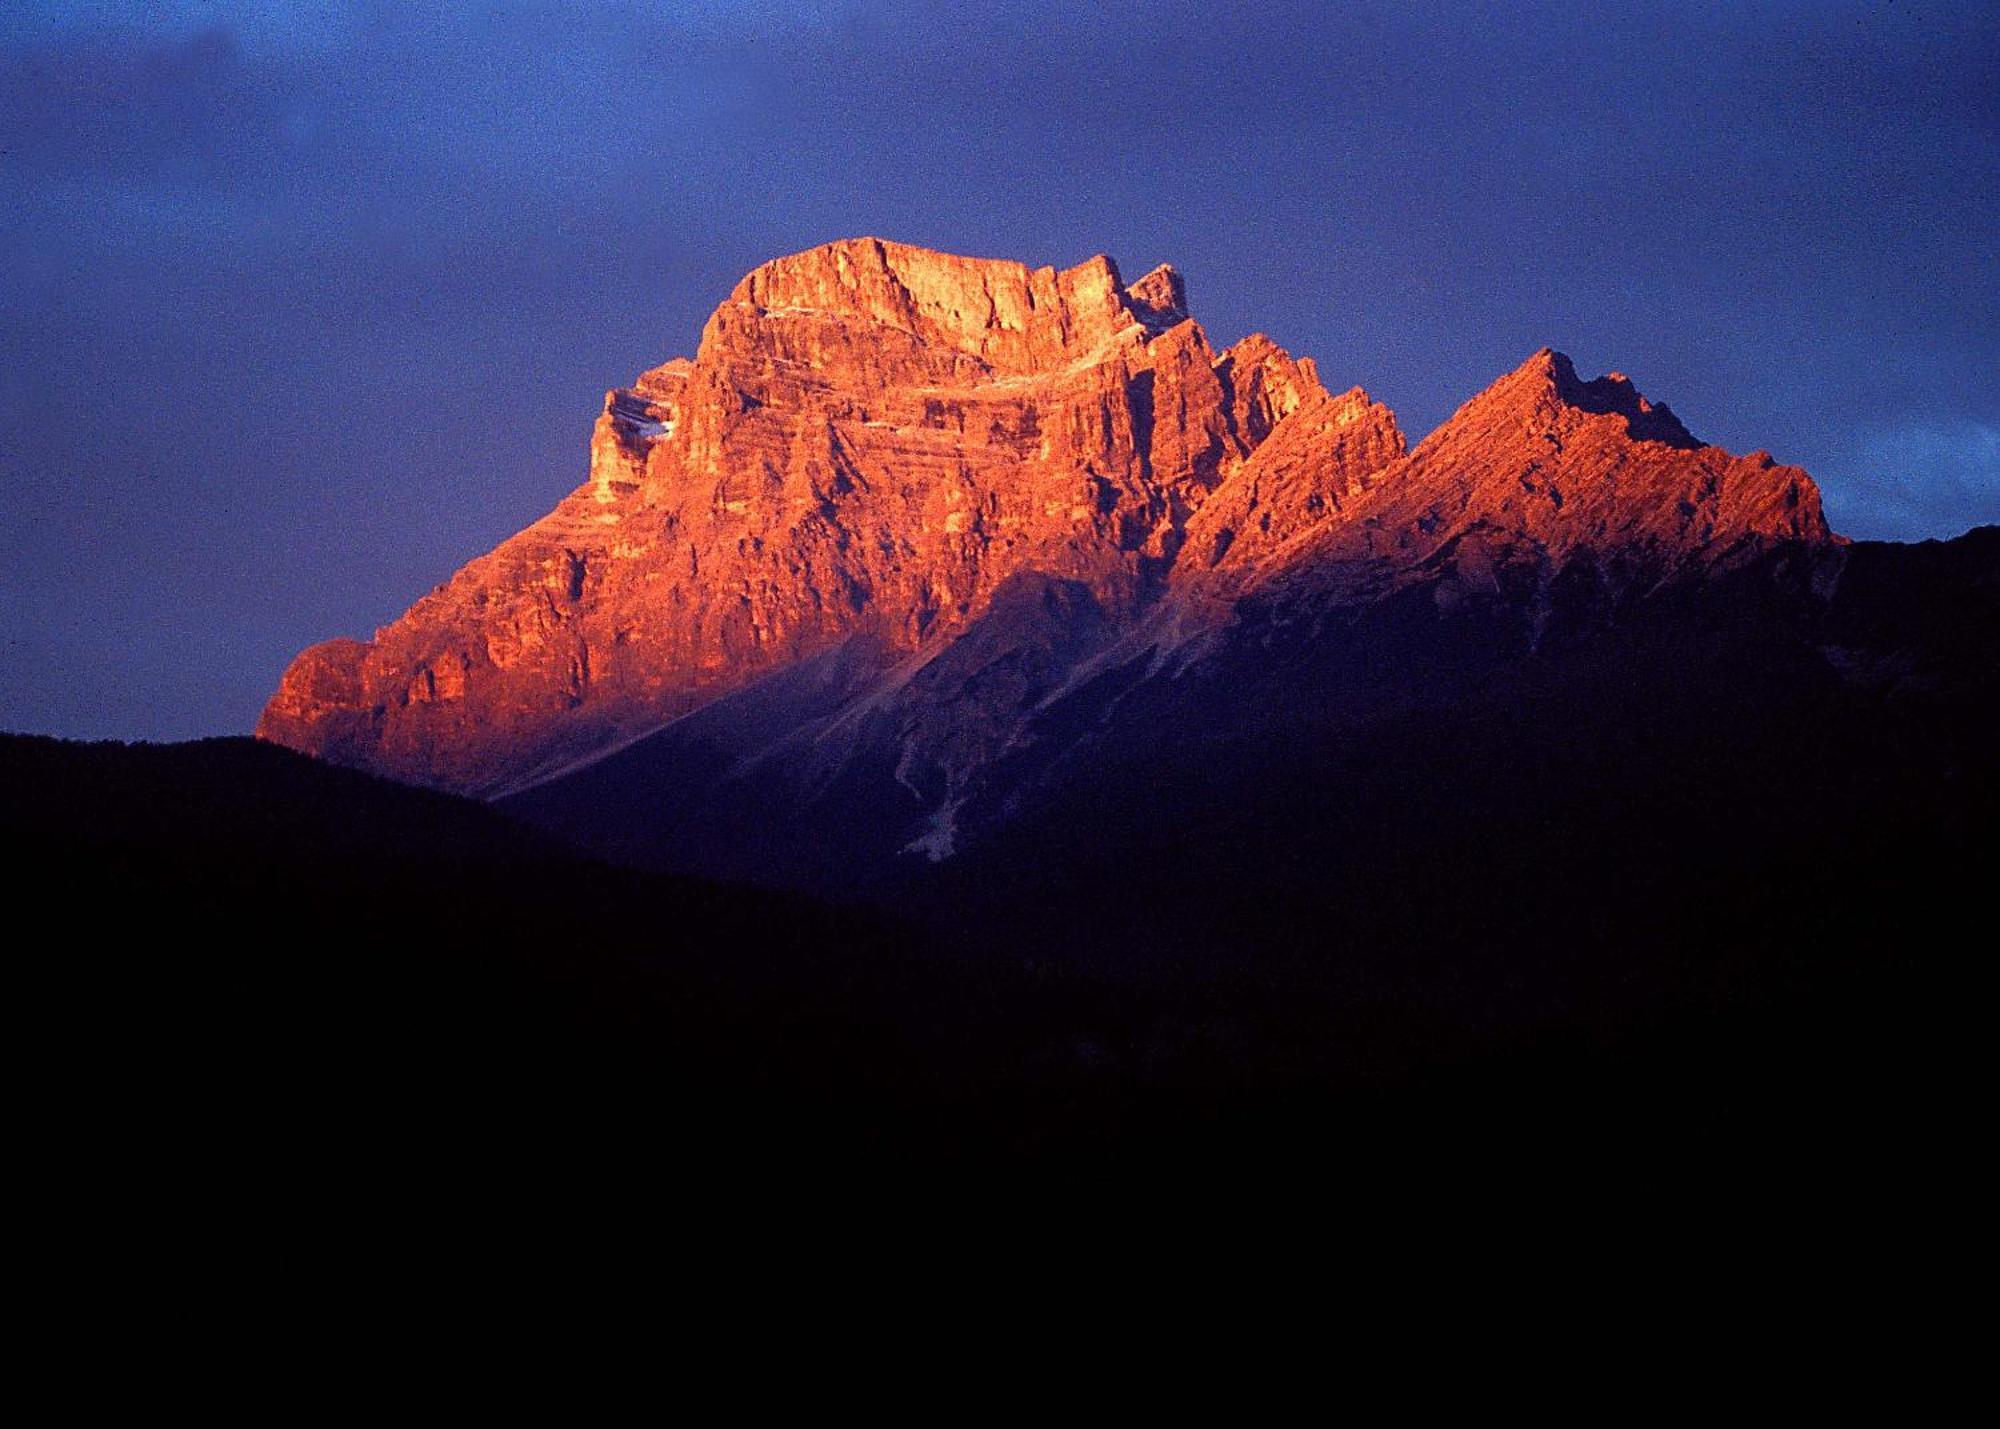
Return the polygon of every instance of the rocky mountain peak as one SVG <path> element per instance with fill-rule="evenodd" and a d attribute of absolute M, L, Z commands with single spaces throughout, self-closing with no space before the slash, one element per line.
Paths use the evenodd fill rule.
<path fill-rule="evenodd" d="M 1471 592 L 1491 599 L 1511 588 L 1500 572 L 1522 572 L 1514 587 L 1538 589 L 1565 567 L 1582 566 L 1604 602 L 1741 559 L 1778 542 L 1830 542 L 1817 487 L 1804 471 L 1774 463 L 1766 454 L 1739 457 L 1694 439 L 1667 407 L 1646 400 L 1621 373 L 1583 381 L 1565 355 L 1545 347 L 1473 398 L 1402 460 L 1376 474 L 1349 507 L 1347 519 L 1307 533 L 1286 552 L 1285 585 L 1313 599 L 1371 600 L 1393 590 L 1430 583 L 1448 604 Z"/>
<path fill-rule="evenodd" d="M 1690 451 L 1705 445 L 1692 435 L 1667 406 L 1648 401 L 1623 373 L 1614 372 L 1586 381 L 1579 376 L 1570 357 L 1546 346 L 1466 403 L 1447 425 L 1509 426 L 1519 424 L 1552 432 L 1573 429 L 1581 416 L 1614 416 L 1623 419 L 1626 433 L 1634 440 L 1656 442 Z"/>
<path fill-rule="evenodd" d="M 760 265 L 738 284 L 705 330 L 701 353 L 737 344 L 744 324 L 804 326 L 869 324 L 899 332 L 922 344 L 971 357 L 1000 373 L 1024 374 L 1082 358 L 1113 341 L 1132 321 L 1116 264 L 1099 254 L 1070 269 L 1032 268 L 1012 260 L 968 258 L 874 238 L 838 241 Z"/>
<path fill-rule="evenodd" d="M 746 274 L 708 320 L 694 358 L 666 361 L 608 394 L 591 439 L 590 479 L 541 521 L 472 563 L 370 641 L 315 646 L 294 663 L 259 727 L 267 738 L 408 779 L 486 794 L 520 786 L 847 642 L 862 641 L 887 662 L 941 647 L 984 617 L 998 591 L 1024 572 L 1065 585 L 1118 622 L 1171 586 L 1202 508 L 1239 511 L 1258 528 L 1246 551 L 1321 516 L 1387 448 L 1364 442 L 1245 474 L 1256 451 L 1326 396 L 1312 365 L 1259 338 L 1218 354 L 1187 312 L 1185 283 L 1165 264 L 1128 287 L 1108 255 L 1058 270 L 859 237 L 776 259 Z"/>
<path fill-rule="evenodd" d="M 1804 472 L 1706 447 L 1617 373 L 1583 382 L 1565 357 L 1546 348 L 1470 402 L 1412 453 L 1391 412 L 1358 387 L 1330 393 L 1314 364 L 1257 333 L 1218 352 L 1188 310 L 1184 280 L 1163 264 L 1128 286 L 1103 254 L 1061 271 L 859 237 L 776 259 L 745 275 L 707 321 L 695 356 L 664 362 L 608 394 L 591 437 L 589 478 L 543 519 L 467 566 L 368 641 L 328 641 L 296 659 L 258 725 L 262 737 L 407 780 L 489 795 L 532 784 L 781 675 L 832 663 L 845 690 L 879 677 L 920 693 L 909 671 L 931 663 L 1027 590 L 1062 593 L 1036 620 L 1087 621 L 1089 642 L 1169 613 L 1184 639 L 1229 626 L 1233 603 L 1282 584 L 1351 603 L 1415 582 L 1476 584 L 1507 563 L 1537 568 L 1590 556 L 1664 577 L 1762 542 L 1827 539 L 1816 489 Z M 951 716 L 932 744 L 1000 749 L 1013 723 Z M 1057 685 L 1082 625 L 1037 643 L 1038 681 Z M 1018 659 L 987 623 L 980 666 Z"/>

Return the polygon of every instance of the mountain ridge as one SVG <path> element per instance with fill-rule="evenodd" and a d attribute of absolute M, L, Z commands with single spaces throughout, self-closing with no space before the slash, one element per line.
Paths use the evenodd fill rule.
<path fill-rule="evenodd" d="M 1062 271 L 858 238 L 775 259 L 745 276 L 705 325 L 694 357 L 670 360 L 609 394 L 591 438 L 589 478 L 544 518 L 468 565 L 369 641 L 330 640 L 296 659 L 257 726 L 260 737 L 398 778 L 491 797 L 574 769 L 780 670 L 860 640 L 890 666 L 938 652 L 986 618 L 998 591 L 1024 572 L 1080 586 L 1105 632 L 1175 626 L 1177 649 L 1229 624 L 1238 602 L 1258 595 L 1365 603 L 1413 581 L 1476 589 L 1498 568 L 1634 558 L 1610 583 L 1666 580 L 1735 545 L 1833 539 L 1805 473 L 1705 446 L 1617 374 L 1587 382 L 1548 348 L 1477 396 L 1412 452 L 1390 412 L 1358 387 L 1332 394 L 1310 358 L 1295 358 L 1259 333 L 1218 351 L 1188 312 L 1185 280 L 1163 263 L 1129 286 L 1104 254 Z M 1577 532 L 1607 533 L 1608 553 Z"/>

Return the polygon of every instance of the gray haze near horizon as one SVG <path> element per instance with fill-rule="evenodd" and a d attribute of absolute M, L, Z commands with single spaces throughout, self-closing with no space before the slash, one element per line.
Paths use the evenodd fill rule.
<path fill-rule="evenodd" d="M 1543 344 L 1567 351 L 1586 374 L 1621 369 L 1707 440 L 1805 466 L 1820 480 L 1835 527 L 1854 536 L 1917 539 L 2000 520 L 2000 184 L 2000 15 L 1989 5 L 1813 4 L 1551 5 L 768 5 L 465 6 L 155 4 L 15 5 L 0 26 L 0 729 L 160 739 L 247 730 L 294 652 L 332 634 L 366 635 L 467 560 L 540 515 L 584 476 L 586 439 L 604 389 L 694 345 L 703 319 L 743 272 L 769 257 L 855 234 L 1062 266 L 1108 251 L 1130 276 L 1172 260 L 1219 344 L 1259 329 L 1393 406 L 1414 436 Z"/>

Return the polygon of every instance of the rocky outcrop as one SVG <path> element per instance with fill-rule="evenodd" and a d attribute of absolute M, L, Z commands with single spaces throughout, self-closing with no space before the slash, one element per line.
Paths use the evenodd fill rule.
<path fill-rule="evenodd" d="M 258 726 L 261 737 L 407 780 L 489 795 L 532 784 L 794 668 L 837 654 L 844 689 L 886 681 L 842 730 L 894 716 L 904 780 L 916 785 L 909 750 L 934 752 L 948 789 L 1018 743 L 1028 707 L 1063 686 L 1062 666 L 1167 622 L 1187 649 L 1190 632 L 1227 627 L 1241 599 L 1364 602 L 1420 581 L 1435 587 L 1440 608 L 1524 569 L 1532 582 L 1582 562 L 1620 589 L 1643 587 L 1771 543 L 1830 539 L 1805 473 L 1705 446 L 1617 375 L 1584 383 L 1561 355 L 1545 351 L 1478 397 L 1412 452 L 1388 410 L 1359 389 L 1330 394 L 1313 364 L 1256 335 L 1218 352 L 1189 312 L 1183 279 L 1167 265 L 1128 285 L 1105 256 L 1059 272 L 861 238 L 773 261 L 747 276 L 707 322 L 698 349 L 609 394 L 591 439 L 589 478 L 547 517 L 467 566 L 369 641 L 333 640 L 297 658 Z M 971 630 L 981 634 L 956 660 L 940 657 Z"/>
<path fill-rule="evenodd" d="M 1270 434 L 1190 520 L 1185 571 L 1192 578 L 1204 569 L 1251 569 L 1274 554 L 1294 536 L 1317 527 L 1348 509 L 1407 448 L 1392 413 L 1359 388 L 1331 397 L 1315 382 L 1303 381 L 1261 418 L 1254 407 L 1244 415 L 1251 430 L 1262 424 Z M 1252 381 L 1266 381 L 1276 365 L 1255 370 Z"/>

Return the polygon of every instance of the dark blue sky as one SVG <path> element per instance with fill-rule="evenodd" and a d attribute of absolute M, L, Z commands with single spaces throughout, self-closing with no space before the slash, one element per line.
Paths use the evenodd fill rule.
<path fill-rule="evenodd" d="M 1194 309 L 1220 343 L 1259 328 L 1393 405 L 1414 437 L 1543 343 L 1568 351 L 1587 372 L 1623 369 L 1709 440 L 1803 464 L 1821 480 L 1835 525 L 1854 536 L 1945 536 L 2000 514 L 2000 11 L 1990 4 L 1169 4 L 461 5 L 12 4 L 0 37 L 0 728 L 157 738 L 246 730 L 293 652 L 337 632 L 365 635 L 467 559 L 542 513 L 584 475 L 586 436 L 604 389 L 694 345 L 702 319 L 741 273 L 768 257 L 858 233 L 1061 266 L 1107 251 L 1132 275 L 1170 259 L 1188 275 Z"/>

